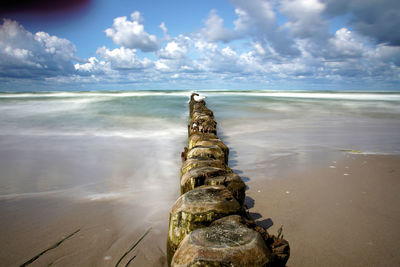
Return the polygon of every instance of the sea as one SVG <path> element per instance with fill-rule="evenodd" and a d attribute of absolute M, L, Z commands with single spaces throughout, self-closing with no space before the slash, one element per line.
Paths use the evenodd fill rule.
<path fill-rule="evenodd" d="M 59 193 L 66 193 L 89 199 L 113 198 L 125 193 L 163 190 L 168 182 L 174 191 L 179 177 L 180 153 L 187 142 L 188 104 L 191 91 L 102 91 L 80 92 L 1 92 L 0 98 L 0 199 Z M 309 154 L 330 151 L 344 151 L 369 154 L 400 154 L 400 92 L 295 91 L 208 91 L 197 91 L 205 97 L 208 107 L 213 110 L 218 124 L 218 134 L 231 149 L 231 164 L 245 169 L 261 162 L 290 157 L 299 165 Z M 240 156 L 241 160 L 234 159 Z"/>

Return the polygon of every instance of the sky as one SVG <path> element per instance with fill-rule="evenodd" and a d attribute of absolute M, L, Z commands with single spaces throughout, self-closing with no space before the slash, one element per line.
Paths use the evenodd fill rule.
<path fill-rule="evenodd" d="M 133 90 L 173 89 L 304 90 L 400 90 L 400 1 L 396 0 L 181 0 L 68 0 L 7 0 L 0 3 L 0 91 Z"/>

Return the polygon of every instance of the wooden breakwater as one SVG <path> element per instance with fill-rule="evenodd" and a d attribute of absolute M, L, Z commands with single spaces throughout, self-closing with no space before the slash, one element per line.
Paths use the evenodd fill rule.
<path fill-rule="evenodd" d="M 190 101 L 190 118 L 188 128 L 188 145 L 181 154 L 182 162 L 180 184 L 181 195 L 174 204 L 170 213 L 167 243 L 167 251 L 168 265 L 173 266 L 284 266 L 288 260 L 290 251 L 288 242 L 279 236 L 270 235 L 264 228 L 257 225 L 246 210 L 244 204 L 246 187 L 240 176 L 231 170 L 228 165 L 229 149 L 217 136 L 216 123 L 213 112 L 207 108 L 204 99 L 195 99 L 198 94 L 192 94 Z"/>

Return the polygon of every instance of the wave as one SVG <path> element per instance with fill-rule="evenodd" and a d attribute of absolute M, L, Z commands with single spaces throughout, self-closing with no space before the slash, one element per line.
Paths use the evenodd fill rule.
<path fill-rule="evenodd" d="M 3 92 L 0 93 L 0 98 L 44 98 L 42 97 L 51 98 L 62 98 L 85 97 L 132 97 L 155 96 L 178 96 L 189 97 L 192 91 L 92 91 L 87 91 L 83 92 L 28 92 L 21 93 Z"/>
<path fill-rule="evenodd" d="M 0 136 L 26 136 L 49 137 L 111 137 L 124 138 L 128 139 L 143 138 L 175 138 L 184 136 L 186 132 L 183 127 L 175 128 L 160 130 L 149 129 L 145 130 L 129 130 L 109 131 L 105 130 L 103 131 L 99 131 L 95 129 L 86 131 L 77 132 L 77 131 L 72 132 L 51 130 L 52 129 L 30 130 L 20 129 L 17 131 L 12 129 L 7 131 L 7 130 L 0 131 Z"/>
<path fill-rule="evenodd" d="M 129 196 L 128 192 L 109 192 L 107 193 L 96 193 L 90 194 L 85 197 L 85 199 L 92 201 L 98 201 L 111 200 L 115 200 L 120 199 L 124 197 Z M 131 191 L 130 193 L 132 193 Z"/>
<path fill-rule="evenodd" d="M 268 97 L 277 98 L 310 99 L 315 99 L 350 100 L 354 100 L 381 101 L 400 101 L 400 93 L 386 92 L 375 92 L 371 93 L 367 92 L 321 92 L 297 91 L 293 92 L 271 91 L 205 91 L 200 93 L 202 93 L 206 96 L 216 96 L 220 95 L 231 96 L 249 96 Z"/>
<path fill-rule="evenodd" d="M 159 90 L 143 91 L 139 90 L 137 91 L 85 91 L 63 92 L 23 92 L 19 93 L 11 92 L 0 92 L 0 98 L 65 98 L 98 97 L 135 97 L 158 96 L 174 96 L 189 97 L 192 92 L 197 92 L 204 96 L 255 96 L 264 97 L 287 98 L 316 99 L 341 99 L 345 100 L 396 101 L 400 101 L 400 92 L 368 92 L 362 91 L 358 92 L 354 91 L 349 92 L 339 91 L 290 91 L 268 90 L 184 90 Z"/>

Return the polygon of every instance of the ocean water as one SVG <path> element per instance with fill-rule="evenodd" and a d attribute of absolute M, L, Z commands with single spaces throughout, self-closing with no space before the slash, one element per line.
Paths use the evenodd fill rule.
<path fill-rule="evenodd" d="M 30 197 L 36 195 L 65 193 L 93 200 L 116 197 L 137 192 L 152 192 L 163 191 L 166 187 L 176 195 L 178 190 L 176 180 L 179 176 L 180 152 L 186 143 L 189 91 L 125 91 L 121 92 L 53 92 L 31 93 L 0 93 L 0 198 Z M 208 106 L 215 112 L 220 137 L 231 147 L 231 164 L 244 168 L 288 156 L 297 156 L 299 163 L 308 152 L 351 150 L 363 153 L 400 154 L 400 93 L 355 92 L 203 91 Z"/>

